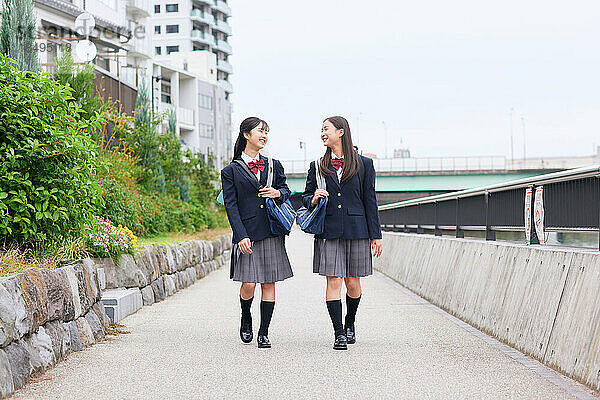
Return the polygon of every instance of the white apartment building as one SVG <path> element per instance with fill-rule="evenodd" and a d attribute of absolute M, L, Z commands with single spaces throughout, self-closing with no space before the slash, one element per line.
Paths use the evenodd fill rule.
<path fill-rule="evenodd" d="M 232 91 L 228 79 L 232 67 L 224 61 L 232 52 L 225 39 L 231 32 L 225 21 L 231 13 L 225 2 L 221 1 L 200 2 L 189 0 L 178 5 L 174 9 L 187 9 L 187 22 L 191 23 L 190 31 L 199 29 L 196 13 L 205 12 L 214 18 L 203 28 L 218 38 L 208 46 L 186 48 L 182 46 L 169 54 L 155 55 L 155 47 L 168 47 L 161 39 L 161 34 L 152 34 L 157 26 L 173 25 L 161 16 L 154 13 L 157 4 L 166 11 L 167 5 L 178 4 L 170 1 L 155 4 L 148 0 L 34 0 L 38 37 L 39 57 L 43 67 L 48 72 L 54 72 L 55 60 L 67 47 L 73 48 L 83 37 L 75 30 L 75 18 L 85 11 L 93 15 L 97 25 L 89 38 L 96 46 L 98 54 L 93 61 L 97 75 L 96 83 L 104 89 L 104 94 L 120 101 L 125 112 L 131 112 L 134 108 L 138 85 L 144 79 L 152 97 L 155 111 L 175 110 L 177 117 L 177 129 L 184 146 L 205 155 L 212 154 L 216 168 L 221 168 L 232 155 L 231 134 L 231 105 L 228 99 Z M 73 51 L 75 62 L 84 62 L 78 58 Z M 190 40 L 186 44 L 198 42 Z"/>
<path fill-rule="evenodd" d="M 213 53 L 206 51 L 197 51 L 186 53 L 178 53 L 169 64 L 155 61 L 153 72 L 154 77 L 153 92 L 154 103 L 160 113 L 172 109 L 176 111 L 179 135 L 184 148 L 207 155 L 212 154 L 214 165 L 219 169 L 228 163 L 232 155 L 231 126 L 231 105 L 228 99 L 228 95 L 222 87 L 217 84 L 216 58 Z"/>
<path fill-rule="evenodd" d="M 229 95 L 234 91 L 229 81 L 229 75 L 234 72 L 228 58 L 232 53 L 232 49 L 227 40 L 232 33 L 228 21 L 232 11 L 224 0 L 153 0 L 152 26 L 154 55 L 158 60 L 168 61 L 172 55 L 180 52 L 187 53 L 193 51 L 209 51 L 216 55 L 217 82 L 225 91 Z"/>

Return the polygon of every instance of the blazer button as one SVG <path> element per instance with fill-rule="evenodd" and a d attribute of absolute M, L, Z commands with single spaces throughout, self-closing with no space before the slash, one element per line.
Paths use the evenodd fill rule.
<path fill-rule="evenodd" d="M 265 207 L 264 206 L 262 203 L 260 206 L 261 209 Z"/>
<path fill-rule="evenodd" d="M 338 209 L 341 209 L 342 205 L 338 205 Z"/>

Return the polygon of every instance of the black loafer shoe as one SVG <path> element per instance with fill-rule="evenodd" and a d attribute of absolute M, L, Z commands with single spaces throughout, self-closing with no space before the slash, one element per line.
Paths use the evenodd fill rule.
<path fill-rule="evenodd" d="M 259 348 L 271 348 L 271 343 L 268 338 L 268 337 L 263 335 L 259 335 L 257 339 L 258 347 Z"/>
<path fill-rule="evenodd" d="M 355 329 L 354 325 L 350 327 L 346 327 L 345 329 L 347 340 L 347 344 L 355 344 L 356 342 Z"/>
<path fill-rule="evenodd" d="M 253 338 L 252 325 L 250 324 L 242 324 L 240 328 L 240 337 L 243 343 L 248 343 L 252 342 Z"/>
<path fill-rule="evenodd" d="M 338 335 L 335 340 L 333 347 L 334 350 L 347 350 L 347 340 L 346 336 L 342 334 L 343 335 Z"/>

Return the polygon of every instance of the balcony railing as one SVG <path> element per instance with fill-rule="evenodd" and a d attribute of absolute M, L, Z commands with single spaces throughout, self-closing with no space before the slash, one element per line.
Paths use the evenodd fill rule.
<path fill-rule="evenodd" d="M 212 7 L 217 10 L 228 16 L 231 16 L 231 9 L 228 5 L 228 4 L 221 0 L 214 0 Z"/>
<path fill-rule="evenodd" d="M 178 107 L 177 112 L 177 121 L 182 124 L 193 126 L 195 125 L 194 114 L 194 110 L 181 107 Z"/>
<path fill-rule="evenodd" d="M 199 41 L 209 45 L 210 46 L 215 46 L 215 40 L 213 35 L 196 29 L 195 29 L 191 31 L 191 35 L 190 35 L 192 40 Z"/>
<path fill-rule="evenodd" d="M 216 24 L 214 25 L 213 29 L 216 29 L 224 33 L 229 36 L 233 33 L 232 32 L 231 28 L 227 22 L 220 20 L 216 20 Z"/>
<path fill-rule="evenodd" d="M 148 17 L 150 14 L 149 4 L 149 0 L 126 0 L 126 11 L 138 17 Z"/>
<path fill-rule="evenodd" d="M 221 60 L 217 60 L 217 69 L 227 73 L 230 74 L 234 73 L 233 72 L 233 67 L 227 61 Z"/>
<path fill-rule="evenodd" d="M 225 80 L 218 80 L 218 84 L 229 94 L 233 93 L 233 87 L 229 81 Z"/>
<path fill-rule="evenodd" d="M 432 233 L 439 236 L 444 232 L 454 232 L 457 237 L 464 237 L 466 231 L 484 231 L 486 240 L 496 240 L 496 232 L 524 232 L 528 244 L 545 244 L 548 232 L 600 232 L 600 165 L 594 165 L 477 188 L 379 206 L 381 223 L 383 230 L 424 233 Z"/>
<path fill-rule="evenodd" d="M 206 24 L 210 26 L 214 26 L 215 24 L 215 20 L 213 15 L 211 14 L 198 9 L 192 9 L 191 14 L 192 20 L 201 22 Z"/>
<path fill-rule="evenodd" d="M 226 41 L 222 40 L 216 40 L 216 49 L 230 55 L 232 54 L 232 47 Z"/>

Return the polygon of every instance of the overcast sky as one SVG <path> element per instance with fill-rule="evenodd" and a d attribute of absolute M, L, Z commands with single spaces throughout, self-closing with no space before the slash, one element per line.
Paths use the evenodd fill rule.
<path fill-rule="evenodd" d="M 600 142 L 600 4 L 596 1 L 533 1 L 429 0 L 411 1 L 385 0 L 374 1 L 340 0 L 297 1 L 281 0 L 228 0 L 232 9 L 233 83 L 233 130 L 236 135 L 241 119 L 253 115 L 266 119 L 271 127 L 269 150 L 272 156 L 286 160 L 304 158 L 297 141 L 308 141 L 308 157 L 313 158 L 324 151 L 319 137 L 322 119 L 338 114 L 349 118 L 354 139 L 362 150 L 384 157 L 387 131 L 389 155 L 394 147 L 407 146 L 413 156 L 511 155 L 510 136 L 510 114 L 513 107 L 514 158 L 523 157 L 523 119 L 527 157 L 592 155 Z"/>

